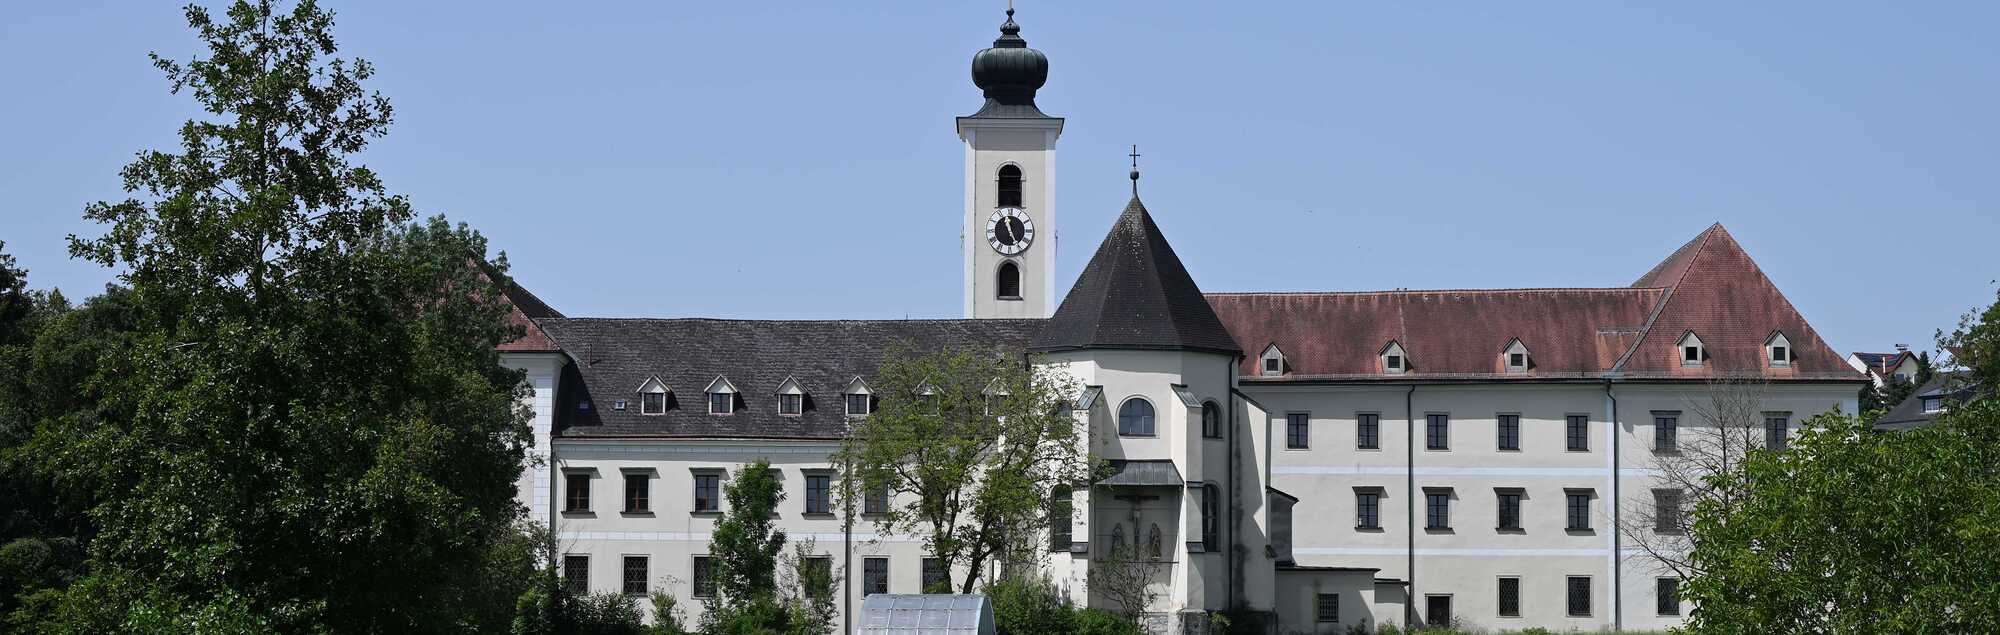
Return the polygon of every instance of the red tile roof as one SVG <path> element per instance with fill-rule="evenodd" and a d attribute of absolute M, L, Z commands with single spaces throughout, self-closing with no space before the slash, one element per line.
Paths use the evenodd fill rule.
<path fill-rule="evenodd" d="M 1861 378 L 1813 330 L 1722 227 L 1716 224 L 1676 251 L 1629 288 L 1408 291 L 1356 293 L 1213 293 L 1206 297 L 1244 350 L 1260 352 L 1275 342 L 1287 358 L 1287 379 L 1373 379 L 1446 378 L 1571 379 L 1613 377 L 1644 378 L 1698 378 L 1758 374 L 1774 379 L 1822 379 L 1857 380 Z M 1766 368 L 1763 344 L 1775 330 L 1784 332 L 1795 350 L 1791 368 Z M 1711 358 L 1701 368 L 1681 368 L 1676 343 L 1689 329 L 1698 334 Z M 1392 338 L 1405 348 L 1411 368 L 1409 375 L 1384 375 L 1376 354 Z M 1506 373 L 1502 351 L 1516 337 L 1531 353 L 1531 368 L 1525 373 Z M 1256 378 L 1255 354 L 1240 367 L 1243 376 Z"/>
<path fill-rule="evenodd" d="M 561 349 L 533 320 L 543 318 L 560 318 L 564 316 L 510 278 L 504 280 L 504 296 L 510 308 L 507 318 L 510 325 L 522 327 L 523 335 L 515 340 L 501 344 L 495 349 L 505 352 L 549 352 Z M 485 262 L 477 262 L 482 276 L 489 280 L 500 276 L 496 268 Z"/>

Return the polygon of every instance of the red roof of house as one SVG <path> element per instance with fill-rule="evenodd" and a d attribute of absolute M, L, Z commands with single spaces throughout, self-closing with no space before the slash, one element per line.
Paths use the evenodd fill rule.
<path fill-rule="evenodd" d="M 1703 378 L 1760 374 L 1771 379 L 1862 379 L 1815 332 L 1719 223 L 1680 248 L 1629 288 L 1408 291 L 1356 293 L 1208 293 L 1207 298 L 1248 356 L 1239 372 L 1254 377 L 1259 353 L 1275 343 L 1286 358 L 1287 379 L 1552 378 Z M 1383 375 L 1377 355 L 1391 339 L 1402 345 L 1409 358 L 1409 375 Z M 1682 368 L 1676 343 L 1690 330 L 1702 341 L 1710 358 L 1699 368 Z M 1768 367 L 1764 345 L 1774 332 L 1783 332 L 1794 348 L 1791 367 Z M 1531 364 L 1526 373 L 1507 373 L 1502 352 L 1517 337 L 1529 351 Z"/>
<path fill-rule="evenodd" d="M 498 277 L 503 278 L 504 297 L 509 305 L 508 321 L 510 325 L 522 327 L 522 337 L 497 346 L 496 350 L 507 352 L 549 352 L 561 349 L 533 320 L 541 318 L 560 318 L 564 316 L 510 278 L 500 275 L 497 269 L 488 263 L 482 261 L 478 263 L 482 276 L 490 280 Z"/>

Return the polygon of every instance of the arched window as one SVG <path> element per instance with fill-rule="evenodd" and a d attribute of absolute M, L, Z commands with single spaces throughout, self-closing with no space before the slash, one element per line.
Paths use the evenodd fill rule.
<path fill-rule="evenodd" d="M 1001 167 L 998 172 L 997 203 L 998 207 L 1009 207 L 1018 208 L 1023 206 L 1022 172 L 1017 165 L 1009 164 Z"/>
<path fill-rule="evenodd" d="M 1219 408 L 1214 401 L 1205 401 L 1202 405 L 1202 433 L 1205 438 L 1221 438 L 1222 433 Z"/>
<path fill-rule="evenodd" d="M 996 273 L 996 295 L 998 299 L 1009 300 L 1018 300 L 1021 296 L 1021 284 L 1019 268 L 1014 262 L 1002 262 Z"/>
<path fill-rule="evenodd" d="M 1119 435 L 1124 436 L 1155 436 L 1154 417 L 1154 410 L 1150 403 L 1143 398 L 1135 397 L 1126 401 L 1119 410 Z"/>
<path fill-rule="evenodd" d="M 1219 488 L 1211 483 L 1205 483 L 1202 488 L 1201 515 L 1203 548 L 1205 552 L 1215 552 L 1219 551 L 1220 525 L 1220 515 L 1219 511 L 1220 495 Z"/>

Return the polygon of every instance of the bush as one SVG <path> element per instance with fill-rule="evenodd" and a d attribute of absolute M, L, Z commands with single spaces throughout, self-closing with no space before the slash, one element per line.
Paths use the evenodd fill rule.
<path fill-rule="evenodd" d="M 1124 616 L 1100 609 L 1084 609 L 1075 613 L 1073 633 L 1077 635 L 1140 635 L 1141 631 L 1136 623 Z"/>
<path fill-rule="evenodd" d="M 633 598 L 615 592 L 602 592 L 576 597 L 573 601 L 571 613 L 576 633 L 580 635 L 641 635 L 644 631 L 640 609 Z"/>
<path fill-rule="evenodd" d="M 1031 635 L 1047 633 L 1065 633 L 1074 631 L 1077 611 L 1047 580 L 1021 577 L 1011 577 L 986 586 L 984 591 L 992 604 L 995 619 L 996 631 L 999 635 Z"/>

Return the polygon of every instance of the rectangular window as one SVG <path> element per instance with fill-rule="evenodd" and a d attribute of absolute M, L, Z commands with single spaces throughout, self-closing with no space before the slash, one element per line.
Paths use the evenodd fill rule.
<path fill-rule="evenodd" d="M 1427 414 L 1426 447 L 1430 450 L 1447 450 L 1449 446 L 1449 415 L 1443 414 Z"/>
<path fill-rule="evenodd" d="M 1503 414 L 1498 416 L 1498 437 L 1497 441 L 1499 450 L 1519 450 L 1520 424 L 1520 416 L 1516 414 Z"/>
<path fill-rule="evenodd" d="M 1654 490 L 1655 520 L 1655 531 L 1663 533 L 1677 533 L 1681 531 L 1682 523 L 1682 493 L 1678 490 Z"/>
<path fill-rule="evenodd" d="M 625 556 L 623 560 L 624 566 L 622 592 L 627 595 L 642 596 L 648 594 L 648 556 Z"/>
<path fill-rule="evenodd" d="M 1587 415 L 1567 415 L 1566 422 L 1567 449 L 1571 451 L 1587 451 L 1589 443 L 1588 420 Z"/>
<path fill-rule="evenodd" d="M 1520 508 L 1524 491 L 1520 489 L 1508 488 L 1497 490 L 1498 515 L 1497 528 L 1503 530 L 1521 530 Z"/>
<path fill-rule="evenodd" d="M 1516 577 L 1503 577 L 1498 579 L 1498 615 L 1504 617 L 1520 617 L 1520 579 Z"/>
<path fill-rule="evenodd" d="M 1428 595 L 1426 599 L 1425 619 L 1429 624 L 1438 625 L 1448 625 L 1452 624 L 1451 605 L 1451 595 Z"/>
<path fill-rule="evenodd" d="M 1357 529 L 1379 529 L 1379 503 L 1382 491 L 1378 489 L 1361 490 L 1356 493 Z"/>
<path fill-rule="evenodd" d="M 805 476 L 806 488 L 805 513 L 814 514 L 825 514 L 830 513 L 830 476 L 823 474 L 810 474 Z"/>
<path fill-rule="evenodd" d="M 884 594 L 889 593 L 889 560 L 885 557 L 870 557 L 864 559 L 863 586 L 863 595 Z"/>
<path fill-rule="evenodd" d="M 691 571 L 693 596 L 701 598 L 713 597 L 715 593 L 715 583 L 712 559 L 707 556 L 694 556 Z"/>
<path fill-rule="evenodd" d="M 1700 360 L 1700 348 L 1696 346 L 1683 346 L 1683 363 L 1698 363 Z"/>
<path fill-rule="evenodd" d="M 1309 415 L 1305 413 L 1290 413 L 1286 415 L 1287 425 L 1287 449 L 1308 449 L 1309 435 Z"/>
<path fill-rule="evenodd" d="M 1920 402 L 1922 412 L 1926 414 L 1938 413 L 1944 410 L 1942 397 L 1921 397 Z"/>
<path fill-rule="evenodd" d="M 1678 578 L 1657 578 L 1656 583 L 1656 613 L 1661 616 L 1680 616 L 1680 603 L 1678 595 Z"/>
<path fill-rule="evenodd" d="M 802 412 L 804 395 L 800 394 L 778 394 L 779 415 L 800 415 Z"/>
<path fill-rule="evenodd" d="M 1571 490 L 1566 493 L 1567 505 L 1567 529 L 1573 531 L 1590 530 L 1590 502 L 1593 494 L 1586 490 Z"/>
<path fill-rule="evenodd" d="M 1269 376 L 1281 374 L 1281 361 L 1277 356 L 1263 358 L 1263 365 L 1262 374 Z"/>
<path fill-rule="evenodd" d="M 1322 623 L 1339 623 L 1339 594 L 1320 593 L 1316 595 L 1316 621 Z"/>
<path fill-rule="evenodd" d="M 1591 615 L 1591 602 L 1592 598 L 1591 579 L 1587 576 L 1568 576 L 1567 581 L 1567 614 L 1572 617 L 1587 617 Z"/>
<path fill-rule="evenodd" d="M 665 407 L 665 393 L 657 392 L 642 393 L 642 414 L 656 415 L 664 413 Z"/>
<path fill-rule="evenodd" d="M 566 588 L 573 595 L 581 596 L 589 594 L 589 555 L 566 555 L 564 559 L 564 573 Z"/>
<path fill-rule="evenodd" d="M 869 414 L 870 396 L 866 394 L 847 394 L 845 397 L 845 412 L 847 416 L 864 416 Z"/>
<path fill-rule="evenodd" d="M 719 482 L 722 474 L 716 473 L 695 473 L 694 478 L 694 512 L 712 512 L 719 511 Z"/>
<path fill-rule="evenodd" d="M 1427 529 L 1436 530 L 1450 530 L 1450 503 L 1451 491 L 1447 489 L 1426 489 L 1427 515 Z"/>
<path fill-rule="evenodd" d="M 949 587 L 950 583 L 946 566 L 941 558 L 928 557 L 921 560 L 921 586 L 924 593 L 950 593 Z"/>
<path fill-rule="evenodd" d="M 1401 370 L 1403 366 L 1402 361 L 1402 357 L 1398 355 L 1388 355 L 1386 358 L 1386 367 L 1392 371 Z"/>
<path fill-rule="evenodd" d="M 1766 441 L 1767 449 L 1774 451 L 1782 451 L 1786 449 L 1788 438 L 1788 417 L 1782 416 L 1767 416 L 1765 421 L 1766 427 Z"/>
<path fill-rule="evenodd" d="M 649 496 L 650 474 L 625 474 L 625 481 L 624 513 L 641 513 L 649 511 Z"/>
<path fill-rule="evenodd" d="M 1774 365 L 1782 366 L 1788 364 L 1789 359 L 1787 346 L 1771 346 L 1771 360 Z"/>
<path fill-rule="evenodd" d="M 864 494 L 863 514 L 888 514 L 889 490 L 886 484 L 868 489 Z"/>
<path fill-rule="evenodd" d="M 1511 353 L 1509 359 L 1509 366 L 1515 368 L 1523 368 L 1526 364 L 1526 355 L 1522 353 Z"/>
<path fill-rule="evenodd" d="M 708 397 L 710 414 L 730 414 L 733 410 L 733 393 L 709 393 Z"/>
<path fill-rule="evenodd" d="M 1357 415 L 1357 449 L 1379 449 L 1379 414 L 1373 413 L 1362 413 Z"/>
<path fill-rule="evenodd" d="M 1049 530 L 1050 541 L 1049 550 L 1061 552 L 1069 550 L 1072 541 L 1073 505 L 1072 490 L 1067 487 L 1057 487 L 1051 492 Z"/>
<path fill-rule="evenodd" d="M 591 477 L 587 474 L 567 474 L 564 479 L 565 485 L 565 511 L 574 512 L 587 512 L 590 508 L 590 485 Z"/>
<path fill-rule="evenodd" d="M 1654 431 L 1655 453 L 1670 453 L 1678 451 L 1678 413 L 1667 414 L 1661 413 L 1655 415 L 1655 427 Z"/>
<path fill-rule="evenodd" d="M 810 556 L 805 558 L 800 573 L 803 580 L 814 581 L 833 581 L 833 558 L 829 556 Z"/>

